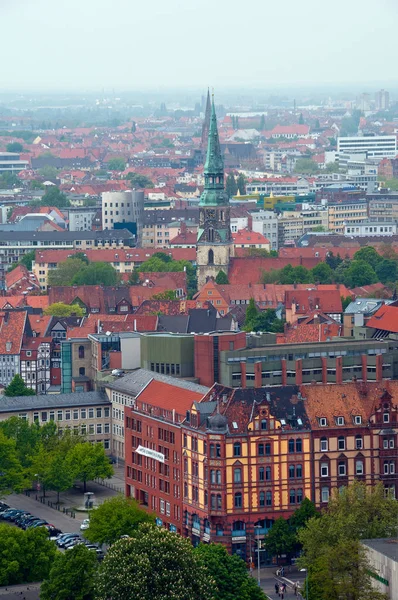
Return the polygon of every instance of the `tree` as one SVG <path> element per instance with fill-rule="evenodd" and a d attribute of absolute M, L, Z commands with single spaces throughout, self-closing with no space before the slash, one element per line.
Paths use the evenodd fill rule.
<path fill-rule="evenodd" d="M 229 282 L 228 277 L 224 271 L 220 270 L 217 274 L 216 278 L 215 279 L 215 283 L 220 285 L 224 285 L 229 284 Z"/>
<path fill-rule="evenodd" d="M 364 246 L 358 251 L 354 254 L 353 260 L 355 261 L 358 260 L 366 262 L 369 265 L 374 269 L 376 268 L 378 264 L 382 261 L 382 257 L 380 255 L 375 249 L 374 247 L 370 246 Z"/>
<path fill-rule="evenodd" d="M 138 528 L 141 523 L 154 523 L 154 517 L 141 508 L 134 499 L 125 497 L 121 495 L 105 501 L 97 508 L 90 513 L 90 525 L 85 535 L 91 542 L 95 542 L 101 544 L 111 544 L 117 541 L 123 535 L 129 535 Z"/>
<path fill-rule="evenodd" d="M 59 505 L 60 499 L 60 492 L 65 491 L 72 487 L 73 483 L 73 476 L 66 467 L 66 456 L 62 451 L 57 451 L 50 457 L 46 480 L 47 488 L 57 492 L 57 502 Z"/>
<path fill-rule="evenodd" d="M 249 575 L 246 564 L 241 558 L 236 555 L 230 555 L 223 545 L 211 543 L 213 544 L 200 544 L 194 551 L 212 578 L 215 582 L 215 587 L 214 600 L 265 600 L 266 597 L 254 578 Z"/>
<path fill-rule="evenodd" d="M 264 131 L 265 129 L 265 117 L 263 113 L 261 116 L 261 117 L 260 121 L 259 126 L 260 131 Z"/>
<path fill-rule="evenodd" d="M 155 526 L 144 524 L 128 539 L 122 539 L 111 546 L 99 569 L 99 573 L 96 583 L 96 600 L 141 600 L 149 598 L 159 600 L 212 600 L 214 596 L 214 582 L 191 545 L 190 541 L 176 534 Z"/>
<path fill-rule="evenodd" d="M 21 464 L 16 447 L 15 440 L 8 439 L 0 429 L 0 494 L 8 493 L 13 491 L 18 492 L 23 490 L 27 482 L 24 469 Z"/>
<path fill-rule="evenodd" d="M 75 275 L 81 271 L 87 264 L 80 259 L 73 256 L 63 262 L 59 263 L 56 269 L 49 270 L 48 275 L 48 286 L 71 286 L 73 282 Z"/>
<path fill-rule="evenodd" d="M 307 498 L 305 498 L 301 503 L 299 508 L 295 510 L 289 521 L 294 530 L 297 531 L 302 528 L 305 527 L 310 518 L 317 518 L 321 515 L 317 510 L 314 503 Z"/>
<path fill-rule="evenodd" d="M 140 284 L 140 277 L 139 272 L 137 269 L 133 269 L 129 277 L 128 284 L 132 286 L 135 286 Z"/>
<path fill-rule="evenodd" d="M 55 544 L 49 540 L 47 531 L 42 528 L 35 528 L 24 531 L 14 527 L 5 524 L 0 526 L 0 586 L 13 585 L 21 583 L 26 583 L 43 580 L 47 576 L 56 556 L 57 552 Z"/>
<path fill-rule="evenodd" d="M 333 279 L 333 272 L 330 266 L 325 262 L 321 262 L 316 265 L 311 271 L 314 282 L 318 282 L 321 284 L 328 284 L 332 283 Z"/>
<path fill-rule="evenodd" d="M 227 176 L 225 189 L 227 194 L 228 198 L 235 196 L 238 190 L 238 187 L 234 176 L 233 173 L 229 173 Z"/>
<path fill-rule="evenodd" d="M 300 174 L 313 174 L 318 172 L 318 165 L 312 159 L 308 158 L 298 158 L 295 163 L 294 172 Z"/>
<path fill-rule="evenodd" d="M 378 278 L 374 270 L 371 265 L 367 262 L 363 260 L 353 260 L 348 268 L 345 272 L 344 277 L 344 283 L 347 287 L 352 288 L 368 285 L 372 284 L 377 282 Z"/>
<path fill-rule="evenodd" d="M 50 315 L 60 317 L 68 317 L 72 315 L 79 317 L 83 317 L 85 313 L 82 307 L 76 304 L 69 305 L 61 302 L 57 302 L 52 304 L 48 306 L 48 308 L 44 310 L 44 315 Z"/>
<path fill-rule="evenodd" d="M 16 263 L 9 268 L 8 271 L 9 272 L 13 270 L 18 266 L 21 265 L 25 266 L 28 270 L 28 271 L 32 271 L 32 264 L 35 259 L 35 250 L 32 250 L 23 255 L 21 259 Z"/>
<path fill-rule="evenodd" d="M 245 195 L 246 193 L 246 180 L 243 174 L 244 173 L 240 173 L 237 180 L 237 184 L 240 195 Z"/>
<path fill-rule="evenodd" d="M 1 175 L 0 176 L 0 189 L 11 189 L 16 188 L 21 186 L 21 180 L 15 175 L 14 174 L 5 172 Z"/>
<path fill-rule="evenodd" d="M 99 443 L 93 444 L 87 443 L 78 443 L 71 448 L 67 455 L 65 464 L 72 474 L 73 478 L 83 482 L 84 486 L 84 492 L 86 492 L 86 487 L 87 481 L 97 478 L 108 478 L 112 476 L 113 472 L 113 468 L 109 463 L 109 459 L 105 453 L 103 445 Z"/>
<path fill-rule="evenodd" d="M 269 531 L 267 536 L 265 539 L 265 546 L 268 552 L 277 557 L 283 554 L 290 554 L 293 550 L 296 543 L 295 534 L 287 521 L 280 516 L 274 523 Z"/>
<path fill-rule="evenodd" d="M 8 152 L 15 153 L 19 153 L 23 152 L 23 147 L 21 143 L 17 142 L 11 142 L 6 145 L 6 151 Z"/>
<path fill-rule="evenodd" d="M 259 311 L 258 310 L 253 297 L 249 299 L 249 304 L 246 311 L 245 322 L 245 328 L 249 328 L 252 323 L 253 325 L 257 317 Z M 251 329 L 247 329 L 245 330 L 249 330 Z"/>
<path fill-rule="evenodd" d="M 137 173 L 129 172 L 126 177 L 126 179 L 130 180 L 133 188 L 139 188 L 143 189 L 148 188 L 153 188 L 154 186 L 153 182 L 149 178 L 144 175 L 141 175 Z"/>
<path fill-rule="evenodd" d="M 132 121 L 131 129 L 131 133 L 135 133 L 136 131 L 136 122 L 134 121 Z"/>
<path fill-rule="evenodd" d="M 339 163 L 335 162 L 330 162 L 326 164 L 325 172 L 328 173 L 339 173 L 340 170 Z"/>
<path fill-rule="evenodd" d="M 176 291 L 174 290 L 167 290 L 158 293 L 151 296 L 151 299 L 156 300 L 165 300 L 167 301 L 176 300 Z"/>
<path fill-rule="evenodd" d="M 102 262 L 93 262 L 79 270 L 74 276 L 72 282 L 73 285 L 93 285 L 116 286 L 120 281 L 120 275 L 111 264 Z"/>
<path fill-rule="evenodd" d="M 57 553 L 47 579 L 44 580 L 41 586 L 40 595 L 41 600 L 92 600 L 94 597 L 94 582 L 98 567 L 98 563 L 95 551 L 88 549 L 85 545 L 81 544 L 76 546 L 67 552 L 61 553 Z"/>
<path fill-rule="evenodd" d="M 300 265 L 293 267 L 288 263 L 280 272 L 280 283 L 283 284 L 306 283 L 310 283 L 311 277 L 311 273 L 304 267 Z"/>
<path fill-rule="evenodd" d="M 243 329 L 246 331 L 268 331 L 276 333 L 279 332 L 283 332 L 284 328 L 284 322 L 277 318 L 275 310 L 271 309 L 267 309 L 266 311 L 258 311 L 254 299 L 251 297 L 246 313 L 245 323 Z"/>
<path fill-rule="evenodd" d="M 36 395 L 36 392 L 32 388 L 28 388 L 20 375 L 16 374 L 8 386 L 4 390 L 4 395 L 9 397 L 22 396 L 29 396 Z"/>
<path fill-rule="evenodd" d="M 397 191 L 398 189 L 398 179 L 396 178 L 392 178 L 394 179 L 387 180 L 384 182 L 384 186 L 387 188 L 388 188 L 393 191 Z"/>
<path fill-rule="evenodd" d="M 107 164 L 108 169 L 114 171 L 124 171 L 126 167 L 126 164 L 124 159 L 119 157 L 115 157 L 115 158 L 110 159 Z"/>
<path fill-rule="evenodd" d="M 334 256 L 333 252 L 329 252 L 325 259 L 325 261 L 333 271 L 338 267 L 341 262 L 343 262 L 339 254 L 336 255 L 338 256 Z"/>
<path fill-rule="evenodd" d="M 387 259 L 383 259 L 376 267 L 375 271 L 380 282 L 384 284 L 388 282 L 395 282 L 398 276 L 397 269 L 397 261 Z"/>
<path fill-rule="evenodd" d="M 70 203 L 66 195 L 62 192 L 55 186 L 50 186 L 42 198 L 41 203 L 42 206 L 49 206 L 59 208 L 66 208 L 70 206 Z"/>
<path fill-rule="evenodd" d="M 57 179 L 58 174 L 58 170 L 56 167 L 49 165 L 44 165 L 43 167 L 38 170 L 38 172 L 41 178 L 45 180 L 49 180 L 53 181 Z"/>

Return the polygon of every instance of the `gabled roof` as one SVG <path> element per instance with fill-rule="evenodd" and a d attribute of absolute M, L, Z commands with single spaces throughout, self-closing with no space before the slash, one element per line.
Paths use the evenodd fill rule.
<path fill-rule="evenodd" d="M 257 244 L 266 245 L 270 243 L 266 237 L 260 233 L 252 231 L 246 228 L 247 229 L 242 229 L 232 234 L 233 241 L 235 245 L 242 244 L 259 245 Z"/>
<path fill-rule="evenodd" d="M 171 411 L 175 410 L 179 414 L 184 415 L 191 407 L 193 402 L 198 401 L 202 398 L 203 394 L 176 386 L 170 383 L 167 383 L 153 379 L 137 396 L 136 401 L 152 406 Z"/>
<path fill-rule="evenodd" d="M 296 314 L 306 314 L 315 310 L 318 309 L 325 313 L 342 313 L 342 305 L 340 293 L 338 290 L 296 290 L 298 289 L 285 292 L 285 308 L 291 308 L 293 304 L 296 304 Z"/>
<path fill-rule="evenodd" d="M 377 330 L 387 331 L 393 333 L 398 333 L 398 307 L 393 305 L 383 305 L 369 320 L 367 323 L 367 327 L 373 328 Z"/>
<path fill-rule="evenodd" d="M 27 315 L 26 311 L 7 311 L 1 315 L 0 336 L 0 355 L 19 355 L 22 345 L 23 337 L 27 320 Z"/>

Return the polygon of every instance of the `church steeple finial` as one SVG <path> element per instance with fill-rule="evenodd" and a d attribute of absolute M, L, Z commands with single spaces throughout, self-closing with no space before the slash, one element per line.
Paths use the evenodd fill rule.
<path fill-rule="evenodd" d="M 224 166 L 219 140 L 216 114 L 214 100 L 214 94 L 212 94 L 212 99 L 210 123 L 209 133 L 208 137 L 207 154 L 205 165 L 204 169 L 205 173 L 217 175 L 224 172 Z"/>

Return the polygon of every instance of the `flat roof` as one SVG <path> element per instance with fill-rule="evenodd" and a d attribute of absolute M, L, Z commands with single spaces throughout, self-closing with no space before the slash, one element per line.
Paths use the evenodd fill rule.
<path fill-rule="evenodd" d="M 388 557 L 396 562 L 398 561 L 398 539 L 394 538 L 379 538 L 375 539 L 369 539 L 361 540 L 363 545 L 367 546 Z"/>
<path fill-rule="evenodd" d="M 27 396 L 20 396 L 12 397 L 2 396 L 0 404 L 0 413 L 17 412 L 32 410 L 81 406 L 92 406 L 100 404 L 107 405 L 111 404 L 106 395 L 96 390 L 91 392 L 82 392 L 59 394 L 54 394 Z"/>

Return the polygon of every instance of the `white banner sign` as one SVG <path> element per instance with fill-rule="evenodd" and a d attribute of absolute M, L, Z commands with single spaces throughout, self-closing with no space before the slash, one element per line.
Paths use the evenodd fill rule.
<path fill-rule="evenodd" d="M 142 446 L 141 445 L 137 447 L 136 452 L 139 454 L 158 461 L 163 463 L 165 462 L 165 458 L 164 454 Z"/>

